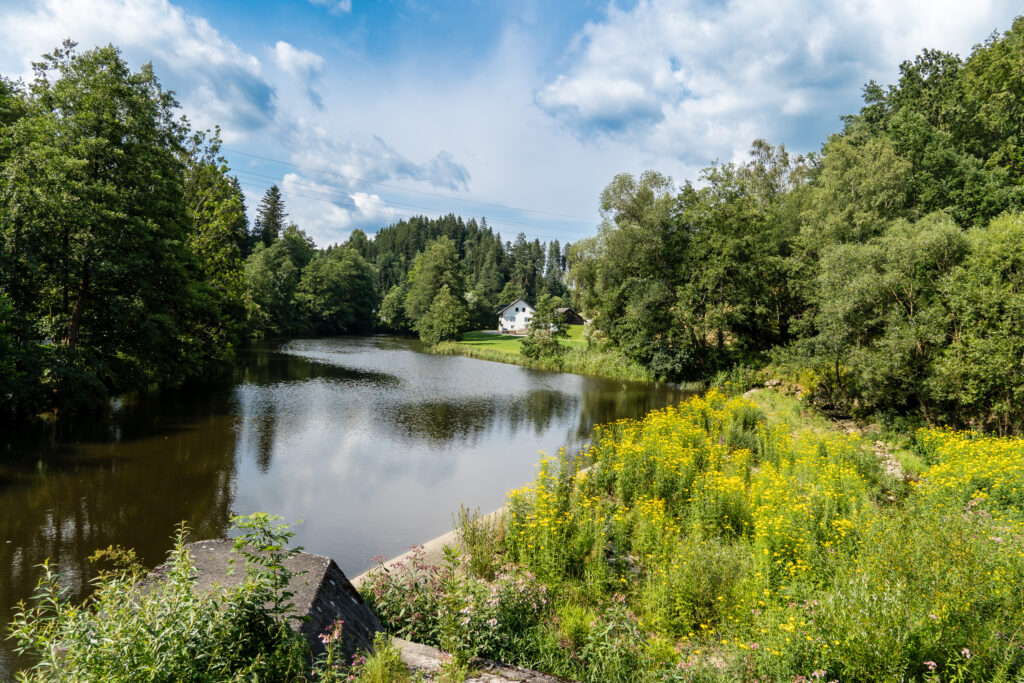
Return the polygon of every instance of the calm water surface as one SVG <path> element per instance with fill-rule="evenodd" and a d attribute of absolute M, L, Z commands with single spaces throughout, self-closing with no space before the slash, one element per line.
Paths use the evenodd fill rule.
<path fill-rule="evenodd" d="M 311 552 L 332 556 L 349 577 L 371 567 L 374 555 L 392 556 L 449 530 L 460 503 L 487 511 L 501 506 L 507 491 L 531 481 L 540 452 L 579 449 L 595 424 L 640 414 L 685 398 L 679 390 L 667 386 L 618 382 L 576 375 L 532 371 L 516 366 L 420 353 L 416 342 L 388 337 L 296 340 L 260 345 L 240 352 L 234 376 L 228 380 L 118 399 L 103 415 L 80 422 L 19 429 L 0 437 L 0 604 L 5 625 L 15 602 L 30 595 L 39 574 L 35 565 L 50 557 L 79 597 L 90 574 L 87 556 L 110 543 L 135 548 L 149 566 L 163 561 L 176 523 L 186 520 L 195 539 L 225 536 L 230 513 L 272 512 L 298 524 L 295 541 Z M 0 638 L 0 681 L 15 667 L 10 642 Z"/>

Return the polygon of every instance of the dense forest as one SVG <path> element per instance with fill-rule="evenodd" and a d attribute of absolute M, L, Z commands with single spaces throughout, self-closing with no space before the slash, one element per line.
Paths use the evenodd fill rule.
<path fill-rule="evenodd" d="M 1009 32 L 993 35 L 966 59 L 932 49 L 901 65 L 899 82 L 887 87 L 868 83 L 861 112 L 844 118 L 844 128 L 825 142 L 819 154 L 792 157 L 784 148 L 756 140 L 748 162 L 715 165 L 705 170 L 699 182 L 676 187 L 661 174 L 619 175 L 603 192 L 600 203 L 605 219 L 598 236 L 574 244 L 569 253 L 570 283 L 576 304 L 593 316 L 595 328 L 631 356 L 671 379 L 700 379 L 739 364 L 766 366 L 810 389 L 820 403 L 862 416 L 1019 432 L 1024 425 L 1024 216 L 1020 213 L 1024 199 L 1024 18 L 1018 18 Z"/>
<path fill-rule="evenodd" d="M 23 411 L 78 408 L 125 389 L 216 372 L 247 337 L 413 331 L 428 343 L 457 338 L 464 330 L 493 327 L 497 310 L 517 297 L 564 301 L 592 319 L 586 337 L 594 347 L 615 348 L 667 380 L 704 380 L 742 368 L 764 368 L 807 389 L 818 403 L 863 417 L 1014 432 L 1024 429 L 1024 334 L 1024 184 L 1024 18 L 1004 34 L 994 34 L 965 58 L 931 49 L 902 64 L 896 84 L 864 86 L 864 106 L 814 153 L 800 157 L 764 140 L 754 141 L 748 161 L 713 165 L 680 187 L 658 172 L 616 176 L 599 197 L 604 220 L 596 236 L 566 245 L 500 237 L 483 219 L 414 217 L 368 235 L 357 229 L 344 244 L 320 248 L 288 216 L 279 188 L 268 188 L 249 225 L 241 189 L 220 154 L 218 133 L 193 131 L 148 65 L 133 73 L 112 45 L 79 53 L 70 42 L 42 58 L 29 85 L 0 80 L 0 393 L 6 406 Z"/>
<path fill-rule="evenodd" d="M 434 220 L 420 216 L 382 229 L 371 239 L 357 229 L 346 244 L 319 249 L 288 216 L 280 190 L 272 185 L 261 199 L 250 226 L 242 192 L 221 154 L 218 131 L 194 131 L 148 65 L 133 73 L 113 45 L 81 52 L 70 41 L 35 63 L 35 79 L 27 85 L 0 79 L 0 394 L 7 414 L 88 408 L 107 396 L 152 383 L 172 383 L 217 372 L 230 362 L 237 346 L 249 337 L 365 333 L 375 330 L 414 331 L 433 341 L 453 338 L 469 326 L 492 327 L 500 302 L 521 296 L 564 293 L 565 256 L 559 243 L 528 242 L 524 235 L 507 244 L 485 224 L 450 215 Z"/>

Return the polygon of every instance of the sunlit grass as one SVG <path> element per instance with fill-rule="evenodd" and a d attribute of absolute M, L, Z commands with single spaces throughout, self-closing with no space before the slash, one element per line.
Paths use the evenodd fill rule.
<path fill-rule="evenodd" d="M 529 359 L 520 353 L 523 336 L 493 334 L 482 331 L 466 332 L 460 342 L 443 342 L 430 351 L 443 355 L 461 355 L 484 360 L 516 364 L 536 369 L 566 372 L 598 376 L 616 380 L 651 381 L 655 379 L 651 371 L 616 350 L 600 351 L 588 348 L 583 336 L 583 325 L 570 326 L 568 339 L 562 341 L 566 348 L 565 353 L 556 358 Z"/>

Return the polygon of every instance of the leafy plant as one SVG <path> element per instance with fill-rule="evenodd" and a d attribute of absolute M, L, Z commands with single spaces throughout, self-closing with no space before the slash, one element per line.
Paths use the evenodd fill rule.
<path fill-rule="evenodd" d="M 179 526 L 165 569 L 160 578 L 145 578 L 132 553 L 110 549 L 100 555 L 115 560 L 114 569 L 102 571 L 94 581 L 95 592 L 81 605 L 67 601 L 57 574 L 47 562 L 30 605 L 20 604 L 10 630 L 19 652 L 34 657 L 38 663 L 17 675 L 20 681 L 208 681 L 248 680 L 257 681 L 306 681 L 308 649 L 303 638 L 290 629 L 279 616 L 287 608 L 286 573 L 281 562 L 289 534 L 284 526 L 272 526 L 268 515 L 237 518 L 245 527 L 247 561 L 245 580 L 236 586 L 206 594 L 196 592 L 196 571 L 186 545 L 187 529 Z"/>

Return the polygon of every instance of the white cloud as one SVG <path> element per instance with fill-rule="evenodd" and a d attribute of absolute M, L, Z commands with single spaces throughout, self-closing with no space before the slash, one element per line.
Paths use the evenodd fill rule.
<path fill-rule="evenodd" d="M 191 15 L 166 0 L 94 0 L 87 2 L 72 0 L 44 0 L 27 8 L 19 7 L 0 10 L 0 66 L 5 73 L 30 74 L 30 62 L 68 37 L 77 41 L 82 49 L 108 43 L 116 44 L 133 63 L 155 61 L 158 76 L 174 82 L 183 105 L 198 126 L 205 127 L 221 123 L 228 138 L 240 136 L 246 131 L 262 127 L 273 121 L 277 111 L 273 88 L 264 77 L 259 59 L 243 50 L 212 27 L 205 19 Z"/>
<path fill-rule="evenodd" d="M 226 146 L 245 149 L 247 143 L 260 145 L 255 152 L 374 180 L 411 180 L 450 190 L 466 190 L 470 172 L 448 152 L 434 150 L 417 164 L 375 134 L 355 135 L 334 112 L 322 112 L 321 98 L 313 87 L 326 77 L 327 61 L 316 53 L 280 40 L 259 50 L 263 60 L 239 46 L 204 20 L 165 0 L 44 0 L 31 6 L 0 7 L 0 74 L 31 77 L 31 62 L 70 36 L 85 50 L 111 42 L 119 47 L 132 67 L 151 60 L 165 87 L 173 88 L 195 128 L 221 127 Z M 400 215 L 369 187 L 327 176 L 331 183 L 300 192 L 297 182 L 307 182 L 299 175 L 279 183 L 292 189 L 289 207 L 298 223 L 323 243 L 334 241 L 342 231 L 357 227 L 379 227 Z M 247 203 L 252 208 L 259 201 L 260 186 L 274 181 L 261 175 L 259 180 L 248 177 Z M 325 188 L 343 197 L 338 206 L 321 201 L 317 191 Z M 322 114 L 325 126 L 315 122 Z"/>
<path fill-rule="evenodd" d="M 309 179 L 298 173 L 285 173 L 280 187 L 289 213 L 289 220 L 293 221 L 308 233 L 314 236 L 319 246 L 343 242 L 355 228 L 374 230 L 380 227 L 394 222 L 403 216 L 403 212 L 387 204 L 379 195 L 357 191 L 351 192 L 336 184 L 319 183 Z"/>
<path fill-rule="evenodd" d="M 318 5 L 327 6 L 332 14 L 349 14 L 352 10 L 352 0 L 310 0 L 311 4 Z"/>
<path fill-rule="evenodd" d="M 1007 28 L 1019 6 L 1005 0 L 970 3 L 948 0 L 913 0 L 896 4 L 887 0 L 835 3 L 789 0 L 767 3 L 756 0 L 728 0 L 723 3 L 707 3 L 696 0 L 642 0 L 627 11 L 610 4 L 605 20 L 586 24 L 571 46 L 569 66 L 536 91 L 536 104 L 584 139 L 618 137 L 691 163 L 731 159 L 744 154 L 754 136 L 815 146 L 837 125 L 838 115 L 856 109 L 861 84 L 872 78 L 887 82 L 895 78 L 897 65 L 928 47 L 965 53 L 997 27 Z"/>
<path fill-rule="evenodd" d="M 299 49 L 284 41 L 278 41 L 275 45 L 273 52 L 275 62 L 282 70 L 295 75 L 307 75 L 313 72 L 321 72 L 324 65 L 324 58 L 311 51 Z"/>
<path fill-rule="evenodd" d="M 407 179 L 423 182 L 433 187 L 454 190 L 467 190 L 470 178 L 469 171 L 449 153 L 443 150 L 421 163 L 415 163 L 393 148 L 379 136 L 351 136 L 343 138 L 320 125 L 298 126 L 290 140 L 292 162 L 307 167 L 327 170 L 345 178 L 332 177 L 332 182 L 344 182 L 349 188 L 366 187 L 364 181 L 376 182 Z"/>

